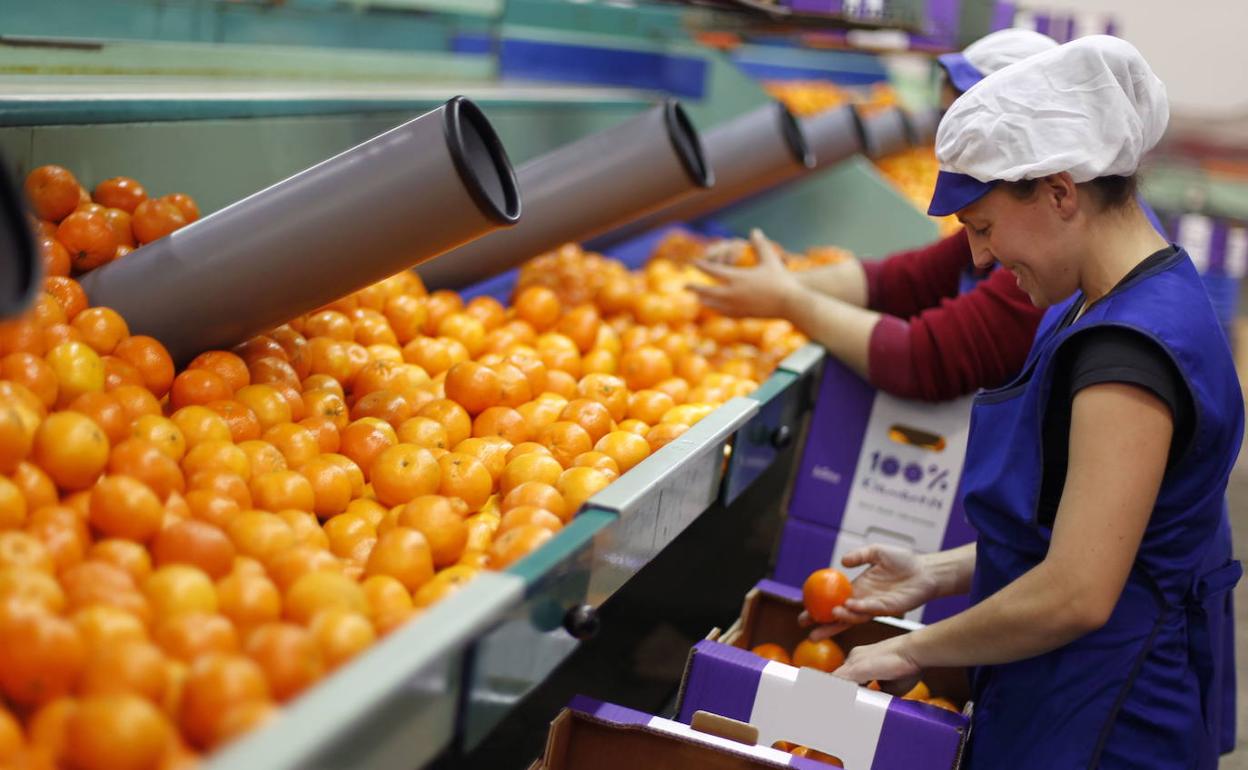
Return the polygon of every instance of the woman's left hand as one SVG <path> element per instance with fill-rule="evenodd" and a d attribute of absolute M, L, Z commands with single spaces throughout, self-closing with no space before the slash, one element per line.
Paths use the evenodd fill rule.
<path fill-rule="evenodd" d="M 913 688 L 920 678 L 921 670 L 908 650 L 908 633 L 874 644 L 856 647 L 851 651 L 845 663 L 833 673 L 838 676 L 863 684 L 876 680 L 884 691 L 896 694 L 903 694 Z"/>
<path fill-rule="evenodd" d="M 707 260 L 696 262 L 697 267 L 717 280 L 715 285 L 692 285 L 687 287 L 697 294 L 703 305 L 710 309 L 731 317 L 787 318 L 789 305 L 799 296 L 807 291 L 785 265 L 778 246 L 756 229 L 751 234 L 751 242 L 758 256 L 758 266 L 751 268 L 735 267 Z"/>

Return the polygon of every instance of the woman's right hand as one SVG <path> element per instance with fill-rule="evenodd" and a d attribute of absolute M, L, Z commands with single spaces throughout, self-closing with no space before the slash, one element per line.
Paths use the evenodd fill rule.
<path fill-rule="evenodd" d="M 937 577 L 926 562 L 925 556 L 901 547 L 886 545 L 871 545 L 847 554 L 842 560 L 843 567 L 852 568 L 869 565 L 853 582 L 853 595 L 841 606 L 833 610 L 834 623 L 814 628 L 809 637 L 816 641 L 834 636 L 850 626 L 866 622 L 877 616 L 900 616 L 938 596 Z M 811 622 L 807 613 L 803 612 L 800 621 L 805 626 Z"/>

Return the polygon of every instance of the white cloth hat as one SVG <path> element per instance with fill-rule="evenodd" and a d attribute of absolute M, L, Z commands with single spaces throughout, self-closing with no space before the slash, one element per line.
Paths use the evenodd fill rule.
<path fill-rule="evenodd" d="M 1057 48 L 1059 44 L 1048 36 L 1031 30 L 1017 29 L 1007 29 L 992 33 L 976 41 L 959 53 L 944 54 L 938 57 L 938 61 L 945 69 L 953 86 L 960 92 L 966 92 L 986 76 L 1017 62 L 1037 54 Z"/>
<path fill-rule="evenodd" d="M 958 212 L 988 192 L 994 182 L 1033 179 L 1068 171 L 1077 184 L 1108 175 L 1127 176 L 1135 173 L 1144 155 L 1159 142 L 1168 124 L 1169 110 L 1165 88 L 1138 51 L 1123 39 L 1090 35 L 999 70 L 957 99 L 942 119 L 937 133 L 936 152 L 941 169 L 930 212 L 941 215 Z"/>

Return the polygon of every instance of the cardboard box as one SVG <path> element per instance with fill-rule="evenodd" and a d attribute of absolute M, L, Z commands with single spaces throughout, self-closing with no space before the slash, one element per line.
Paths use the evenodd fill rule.
<path fill-rule="evenodd" d="M 708 638 L 747 651 L 761 644 L 771 642 L 791 651 L 810 631 L 798 626 L 798 617 L 803 610 L 802 591 L 772 580 L 762 580 L 746 595 L 740 617 L 724 632 L 713 631 Z M 848 629 L 835 638 L 845 652 L 861 645 L 874 643 L 920 628 L 921 624 L 906 620 L 891 618 L 879 618 L 874 621 Z M 965 668 L 938 668 L 925 671 L 923 680 L 935 696 L 943 697 L 959 705 L 967 703 L 970 698 L 969 680 Z"/>
<path fill-rule="evenodd" d="M 840 758 L 846 770 L 954 770 L 960 767 L 962 750 L 969 727 L 969 717 L 915 701 L 894 697 L 814 669 L 797 668 L 763 658 L 724 643 L 707 640 L 697 643 L 690 656 L 681 690 L 679 721 L 689 722 L 696 712 L 706 711 L 746 723 L 758 730 L 758 742 L 766 746 L 783 741 L 805 745 Z"/>
<path fill-rule="evenodd" d="M 899 399 L 878 391 L 837 361 L 827 362 L 788 512 L 789 520 L 777 563 L 776 579 L 799 587 L 809 573 L 821 567 L 838 566 L 843 554 L 868 543 L 887 543 L 926 553 L 953 548 L 973 541 L 976 536 L 962 509 L 959 489 L 966 448 L 972 396 L 938 404 Z M 931 611 L 917 610 L 907 617 L 932 622 L 965 607 L 965 602 L 949 601 Z M 845 570 L 852 579 L 857 570 Z"/>
<path fill-rule="evenodd" d="M 544 755 L 529 770 L 666 770 L 750 770 L 774 768 L 795 768 L 799 770 L 828 770 L 829 765 L 756 744 L 757 732 L 748 726 L 712 715 L 700 715 L 695 727 L 578 695 L 552 722 Z"/>

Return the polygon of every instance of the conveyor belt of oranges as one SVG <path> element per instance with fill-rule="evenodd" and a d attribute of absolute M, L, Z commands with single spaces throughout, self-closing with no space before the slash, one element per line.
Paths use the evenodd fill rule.
<path fill-rule="evenodd" d="M 193 766 L 199 756 L 264 722 L 286 702 L 484 569 L 503 569 L 553 537 L 587 499 L 733 396 L 748 394 L 803 338 L 786 321 L 720 318 L 703 310 L 684 283 L 704 279 L 694 268 L 658 258 L 637 272 L 570 246 L 534 262 L 511 304 L 426 289 L 412 272 L 396 275 L 227 350 L 206 351 L 179 372 L 160 341 L 130 332 L 123 317 L 105 307 L 91 307 L 73 275 L 95 269 L 199 215 L 187 195 L 153 200 L 134 179 L 112 178 L 89 196 L 65 168 L 42 167 L 27 182 L 47 274 L 44 292 L 27 314 L 0 326 L 0 767 L 142 770 Z"/>

